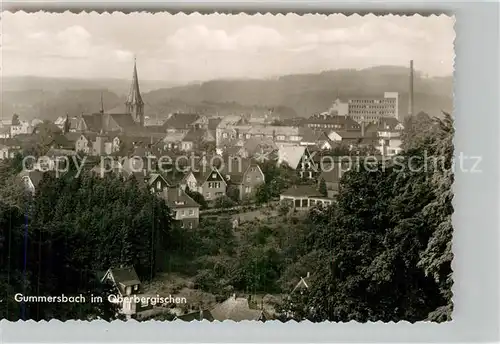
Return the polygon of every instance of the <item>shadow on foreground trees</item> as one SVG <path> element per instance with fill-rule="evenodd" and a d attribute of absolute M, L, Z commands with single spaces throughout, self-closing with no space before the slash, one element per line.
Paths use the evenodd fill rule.
<path fill-rule="evenodd" d="M 400 161 L 405 168 L 412 157 L 419 156 L 420 165 L 411 170 L 395 165 L 359 166 L 359 170 L 347 172 L 342 179 L 338 204 L 325 211 L 313 212 L 309 250 L 320 252 L 310 290 L 304 303 L 296 302 L 292 311 L 297 316 L 315 321 L 393 321 L 450 320 L 452 307 L 451 292 L 452 281 L 451 261 L 453 256 L 451 250 L 452 228 L 451 224 L 453 175 L 451 169 L 453 150 L 453 120 L 446 113 L 443 119 L 435 119 L 428 130 L 415 143 L 407 142 L 409 149 L 402 154 Z M 443 161 L 443 165 L 431 164 L 424 165 L 423 156 Z"/>
<path fill-rule="evenodd" d="M 172 230 L 170 212 L 166 204 L 133 179 L 125 181 L 113 177 L 95 178 L 87 175 L 77 178 L 70 174 L 57 178 L 47 172 L 37 188 L 36 195 L 26 209 L 0 203 L 0 239 L 3 243 L 0 249 L 1 265 L 0 269 L 3 293 L 3 299 L 12 300 L 14 293 L 21 292 L 26 295 L 55 296 L 64 294 L 68 296 L 81 294 L 87 297 L 87 303 L 28 303 L 21 314 L 20 304 L 4 303 L 0 304 L 0 314 L 13 321 L 21 318 L 37 320 L 56 318 L 60 320 L 81 319 L 85 320 L 97 317 L 108 320 L 114 317 L 113 307 L 105 302 L 101 304 L 89 304 L 90 294 L 104 295 L 110 291 L 98 281 L 98 274 L 111 267 L 134 266 L 142 281 L 154 278 L 161 257 L 177 248 L 171 246 L 176 243 Z"/>

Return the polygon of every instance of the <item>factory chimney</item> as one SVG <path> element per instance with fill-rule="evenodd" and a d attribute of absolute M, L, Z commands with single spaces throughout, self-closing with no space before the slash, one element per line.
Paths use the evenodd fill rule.
<path fill-rule="evenodd" d="M 413 115 L 414 99 L 413 100 L 414 94 L 413 84 L 414 82 L 414 77 L 413 60 L 411 60 L 410 63 L 409 85 L 409 98 L 408 115 L 411 116 Z"/>

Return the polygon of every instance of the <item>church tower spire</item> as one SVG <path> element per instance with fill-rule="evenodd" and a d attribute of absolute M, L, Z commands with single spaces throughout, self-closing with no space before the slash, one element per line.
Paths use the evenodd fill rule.
<path fill-rule="evenodd" d="M 132 82 L 129 94 L 127 98 L 126 105 L 126 111 L 133 116 L 134 120 L 140 124 L 140 126 L 144 126 L 144 103 L 141 96 L 139 86 L 138 76 L 137 71 L 136 60 L 134 57 L 134 64 Z"/>

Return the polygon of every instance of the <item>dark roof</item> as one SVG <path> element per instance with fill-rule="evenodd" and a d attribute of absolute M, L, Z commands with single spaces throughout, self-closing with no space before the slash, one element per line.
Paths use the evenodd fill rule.
<path fill-rule="evenodd" d="M 165 191 L 160 195 L 165 201 L 170 208 L 176 208 L 197 207 L 201 206 L 196 202 L 189 196 L 179 187 L 169 187 L 163 190 Z"/>
<path fill-rule="evenodd" d="M 107 114 L 107 116 L 110 116 L 117 124 L 121 128 L 126 131 L 137 131 L 141 128 L 140 127 L 134 120 L 131 114 Z"/>
<path fill-rule="evenodd" d="M 38 170 L 29 171 L 27 170 L 22 170 L 19 174 L 18 176 L 21 177 L 29 177 L 29 178 L 34 186 L 36 188 L 42 180 L 45 173 Z"/>
<path fill-rule="evenodd" d="M 202 312 L 198 311 L 178 316 L 175 318 L 177 319 L 190 322 L 191 321 L 196 320 L 198 321 L 203 320 L 207 320 L 211 322 L 215 320 L 214 319 L 210 310 L 203 310 Z"/>
<path fill-rule="evenodd" d="M 208 129 L 211 130 L 216 130 L 217 128 L 217 127 L 222 120 L 222 118 L 209 118 L 208 121 Z"/>
<path fill-rule="evenodd" d="M 359 126 L 359 124 L 350 117 L 348 116 L 329 115 L 325 116 L 319 115 L 309 117 L 305 122 L 307 124 L 330 124 L 348 126 Z"/>
<path fill-rule="evenodd" d="M 81 120 L 84 122 L 86 130 L 94 132 L 100 132 L 103 128 L 103 115 L 99 113 L 100 114 L 88 114 L 82 115 Z"/>
<path fill-rule="evenodd" d="M 116 286 L 120 291 L 123 295 L 125 292 L 125 288 L 129 286 L 137 285 L 141 283 L 139 278 L 134 268 L 132 267 L 126 267 L 122 268 L 112 268 L 108 270 L 108 273 L 111 273 Z"/>
<path fill-rule="evenodd" d="M 175 113 L 164 123 L 163 127 L 166 129 L 190 129 L 191 124 L 193 123 L 201 117 L 197 114 L 181 113 Z"/>
<path fill-rule="evenodd" d="M 186 142 L 188 141 L 192 142 L 196 142 L 201 141 L 203 137 L 206 132 L 206 130 L 200 129 L 190 129 L 183 138 L 182 141 Z"/>
<path fill-rule="evenodd" d="M 219 171 L 224 178 L 232 183 L 241 183 L 243 180 L 243 176 L 250 166 L 259 167 L 257 163 L 253 162 L 249 159 L 237 158 L 229 158 L 224 164 Z M 228 175 L 231 178 L 227 178 Z"/>
<path fill-rule="evenodd" d="M 316 188 L 310 185 L 295 185 L 282 192 L 282 194 L 280 195 L 287 196 L 300 196 L 307 197 L 305 196 L 312 197 L 324 197 Z"/>
<path fill-rule="evenodd" d="M 307 142 L 316 142 L 318 137 L 318 132 L 317 132 L 312 129 L 308 127 L 300 127 L 299 130 L 299 135 L 302 136 L 302 140 L 300 141 Z"/>
<path fill-rule="evenodd" d="M 395 118 L 393 117 L 381 117 L 377 122 L 368 124 L 365 128 L 365 132 L 375 131 L 394 130 L 395 130 L 396 126 L 401 123 Z"/>

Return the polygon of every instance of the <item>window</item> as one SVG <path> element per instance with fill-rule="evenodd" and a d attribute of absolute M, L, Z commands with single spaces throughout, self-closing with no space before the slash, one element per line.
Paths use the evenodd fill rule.
<path fill-rule="evenodd" d="M 216 178 L 216 173 L 213 173 L 212 176 L 212 178 Z"/>
<path fill-rule="evenodd" d="M 192 229 L 193 228 L 193 224 L 191 221 L 189 224 L 189 228 Z"/>
<path fill-rule="evenodd" d="M 223 138 L 227 138 L 228 136 L 228 134 L 227 133 L 223 133 L 222 137 L 223 135 Z"/>
<path fill-rule="evenodd" d="M 303 199 L 302 202 L 302 207 L 308 207 L 308 199 Z"/>
<path fill-rule="evenodd" d="M 248 186 L 245 188 L 245 192 L 247 193 L 251 193 L 252 189 L 252 187 Z"/>
<path fill-rule="evenodd" d="M 210 199 L 211 195 L 211 193 L 209 192 L 206 193 L 206 198 Z"/>
<path fill-rule="evenodd" d="M 162 185 L 161 181 L 158 181 L 157 184 L 157 189 L 160 190 L 161 190 L 162 186 Z"/>
<path fill-rule="evenodd" d="M 189 215 L 192 215 L 190 216 L 194 215 L 194 210 L 192 209 L 189 210 Z"/>
<path fill-rule="evenodd" d="M 251 180 L 251 176 L 247 176 L 246 179 L 247 182 L 250 182 Z"/>
<path fill-rule="evenodd" d="M 134 285 L 134 290 L 137 291 L 138 289 L 138 285 Z"/>

